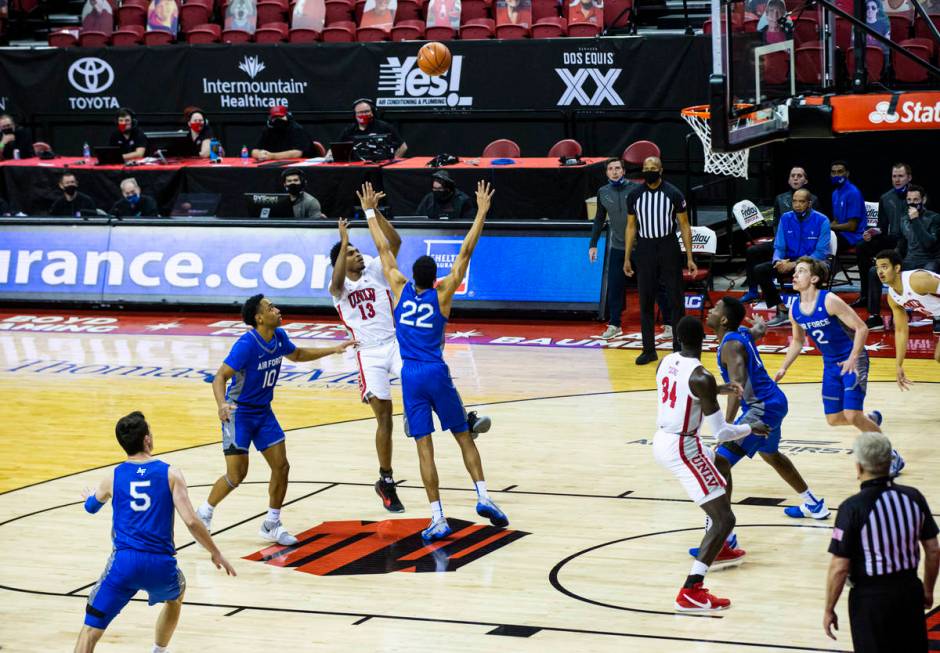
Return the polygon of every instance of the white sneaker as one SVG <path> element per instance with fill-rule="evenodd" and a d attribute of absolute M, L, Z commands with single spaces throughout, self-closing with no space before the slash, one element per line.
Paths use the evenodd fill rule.
<path fill-rule="evenodd" d="M 608 340 L 621 335 L 623 333 L 621 328 L 613 325 L 609 325 L 603 333 L 599 337 L 603 339 Z"/>
<path fill-rule="evenodd" d="M 212 517 L 209 513 L 204 511 L 201 505 L 196 511 L 196 515 L 204 525 L 207 530 L 211 533 L 211 521 Z"/>
<path fill-rule="evenodd" d="M 297 545 L 298 539 L 289 533 L 280 521 L 270 526 L 266 520 L 262 525 L 259 533 L 262 538 L 270 542 L 276 543 L 283 546 Z"/>
<path fill-rule="evenodd" d="M 673 339 L 673 331 L 672 326 L 667 324 L 663 328 L 662 337 L 665 339 Z"/>

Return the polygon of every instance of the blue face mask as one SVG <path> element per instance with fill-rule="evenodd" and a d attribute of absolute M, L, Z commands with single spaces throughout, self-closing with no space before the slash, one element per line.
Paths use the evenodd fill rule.
<path fill-rule="evenodd" d="M 625 177 L 622 177 L 616 180 L 609 180 L 609 184 L 614 187 L 622 187 L 626 182 L 626 181 Z"/>
<path fill-rule="evenodd" d="M 138 194 L 131 194 L 133 195 L 126 196 L 126 199 L 132 206 L 136 205 L 139 201 L 140 197 Z"/>
<path fill-rule="evenodd" d="M 906 196 L 908 186 L 906 183 L 905 185 L 899 188 L 895 188 L 893 189 L 896 194 Z"/>
<path fill-rule="evenodd" d="M 835 175 L 831 177 L 831 182 L 833 186 L 839 187 L 844 184 L 846 180 L 845 176 Z"/>

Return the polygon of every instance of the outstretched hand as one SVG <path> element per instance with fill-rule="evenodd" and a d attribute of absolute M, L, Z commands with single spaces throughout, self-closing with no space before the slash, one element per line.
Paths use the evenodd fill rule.
<path fill-rule="evenodd" d="M 479 181 L 475 195 L 478 208 L 486 212 L 491 208 L 491 199 L 494 195 L 495 191 L 489 183 L 484 181 Z"/>
<path fill-rule="evenodd" d="M 371 183 L 372 182 L 365 182 L 362 186 L 360 191 L 355 192 L 363 209 L 374 209 L 378 208 L 379 201 L 385 197 L 385 193 L 381 191 L 375 191 Z"/>
<path fill-rule="evenodd" d="M 896 377 L 897 383 L 901 391 L 907 391 L 911 389 L 913 382 L 907 377 L 905 372 L 902 367 L 898 367 L 896 373 Z"/>
<path fill-rule="evenodd" d="M 340 218 L 337 223 L 340 236 L 342 242 L 348 243 L 348 229 L 349 221 L 345 218 Z"/>

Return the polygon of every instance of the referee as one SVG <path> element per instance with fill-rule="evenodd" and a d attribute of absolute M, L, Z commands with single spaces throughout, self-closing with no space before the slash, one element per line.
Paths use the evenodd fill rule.
<path fill-rule="evenodd" d="M 858 436 L 853 447 L 861 491 L 843 502 L 839 509 L 829 548 L 832 558 L 829 567 L 823 625 L 827 635 L 835 640 L 832 628 L 838 629 L 838 620 L 834 610 L 848 575 L 852 585 L 849 595 L 849 616 L 855 653 L 927 652 L 928 642 L 924 611 L 933 605 L 933 592 L 940 563 L 940 547 L 937 540 L 938 528 L 923 495 L 915 488 L 895 484 L 889 473 L 892 451 L 891 442 L 882 433 L 866 432 Z M 917 576 L 920 553 L 919 545 L 923 547 L 925 560 L 923 584 Z"/>
<path fill-rule="evenodd" d="M 625 242 L 627 252 L 631 252 L 635 243 L 636 247 L 635 258 L 639 274 L 637 279 L 640 305 L 643 351 L 635 361 L 637 365 L 644 365 L 656 360 L 654 329 L 654 304 L 657 291 L 661 283 L 665 288 L 670 306 L 670 316 L 673 323 L 673 350 L 679 350 L 675 325 L 684 315 L 684 293 L 682 279 L 682 254 L 676 237 L 677 221 L 686 252 L 686 265 L 693 276 L 698 271 L 692 256 L 691 233 L 684 197 L 676 187 L 662 179 L 662 161 L 656 157 L 648 157 L 643 164 L 644 184 L 631 192 L 628 198 L 628 218 Z M 624 262 L 624 274 L 629 277 L 635 275 L 629 255 Z"/>

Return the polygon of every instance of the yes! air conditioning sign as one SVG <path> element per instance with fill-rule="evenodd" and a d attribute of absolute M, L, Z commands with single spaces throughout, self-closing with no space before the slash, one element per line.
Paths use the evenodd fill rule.
<path fill-rule="evenodd" d="M 922 130 L 940 130 L 940 92 L 917 92 L 915 93 L 902 93 L 896 96 L 885 94 L 876 94 L 833 96 L 830 101 L 833 111 L 833 131 L 837 133 L 873 131 Z"/>

